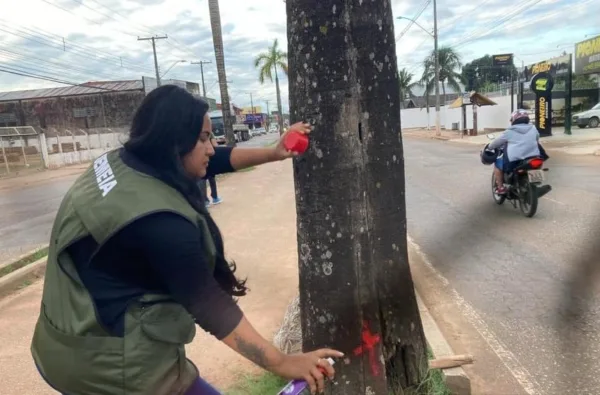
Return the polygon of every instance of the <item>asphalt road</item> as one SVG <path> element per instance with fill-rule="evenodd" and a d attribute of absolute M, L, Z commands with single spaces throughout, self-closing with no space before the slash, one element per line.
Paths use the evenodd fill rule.
<path fill-rule="evenodd" d="M 0 263 L 28 252 L 41 245 L 47 244 L 50 236 L 51 228 L 56 212 L 64 195 L 79 175 L 71 175 L 37 185 L 33 183 L 22 188 L 0 191 Z M 255 137 L 249 141 L 237 145 L 249 147 L 256 146 L 263 146 L 277 139 L 278 134 L 269 134 Z"/>
<path fill-rule="evenodd" d="M 482 335 L 509 352 L 500 356 L 508 366 L 515 367 L 529 387 L 529 393 L 542 395 L 600 394 L 600 381 L 597 371 L 600 366 L 599 339 L 599 287 L 595 286 L 586 294 L 574 295 L 589 303 L 586 309 L 577 308 L 586 315 L 581 323 L 558 308 L 575 293 L 568 287 L 581 259 L 585 258 L 600 234 L 600 158 L 569 156 L 550 153 L 548 180 L 554 190 L 541 199 L 537 215 L 531 219 L 525 218 L 507 202 L 498 207 L 491 198 L 491 168 L 481 165 L 478 156 L 479 147 L 430 140 L 405 138 L 408 232 L 427 256 L 437 271 L 442 274 L 482 320 L 489 332 Z M 567 334 L 557 331 L 557 321 L 566 322 Z M 584 287 L 577 285 L 574 289 L 580 293 Z M 593 275 L 580 276 L 593 281 Z"/>

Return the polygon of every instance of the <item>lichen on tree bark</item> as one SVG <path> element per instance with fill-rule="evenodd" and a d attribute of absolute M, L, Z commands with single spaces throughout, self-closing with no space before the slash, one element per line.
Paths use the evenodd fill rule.
<path fill-rule="evenodd" d="M 400 99 L 392 12 L 389 0 L 319 0 L 287 0 L 290 109 L 292 122 L 313 117 L 317 121 L 308 152 L 294 161 L 297 213 L 301 316 L 304 350 L 327 346 L 339 349 L 348 355 L 343 362 L 336 364 L 336 385 L 329 389 L 331 394 L 378 394 L 399 393 L 420 383 L 427 371 L 426 346 L 408 263 L 407 249 L 403 151 L 400 124 Z M 379 334 L 382 339 L 373 347 L 374 359 L 366 347 L 361 351 L 365 329 L 366 324 L 370 333 Z"/>

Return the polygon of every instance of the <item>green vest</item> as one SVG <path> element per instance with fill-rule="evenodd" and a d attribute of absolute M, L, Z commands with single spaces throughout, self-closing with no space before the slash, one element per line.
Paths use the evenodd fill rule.
<path fill-rule="evenodd" d="M 149 214 L 159 212 L 175 212 L 195 223 L 205 235 L 207 256 L 214 270 L 215 248 L 204 217 L 197 213 L 180 193 L 155 178 L 136 171 L 124 164 L 116 150 L 97 158 L 92 166 L 76 181 L 64 198 L 54 223 L 51 236 L 40 315 L 36 326 L 31 349 L 34 360 L 44 378 L 56 389 L 69 395 L 182 395 L 199 374 L 196 367 L 186 358 L 184 346 L 192 341 L 195 335 L 195 322 L 189 313 L 167 295 L 148 294 L 130 305 L 125 315 L 125 337 L 112 337 L 97 319 L 94 303 L 78 275 L 66 248 L 79 239 L 91 235 L 101 247 L 115 233 L 132 221 Z"/>

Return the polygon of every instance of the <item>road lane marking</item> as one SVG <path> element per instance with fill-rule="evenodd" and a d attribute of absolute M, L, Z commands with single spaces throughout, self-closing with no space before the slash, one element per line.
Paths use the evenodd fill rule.
<path fill-rule="evenodd" d="M 561 202 L 557 200 L 544 196 L 543 198 L 542 196 L 542 198 L 560 205 L 566 205 L 566 203 Z"/>
<path fill-rule="evenodd" d="M 541 395 L 540 387 L 537 382 L 527 370 L 518 360 L 514 354 L 505 347 L 471 305 L 451 286 L 449 281 L 436 269 L 435 269 L 425 253 L 421 249 L 419 245 L 407 234 L 407 240 L 409 244 L 423 261 L 427 267 L 431 270 L 438 279 L 450 292 L 454 303 L 458 306 L 462 313 L 469 322 L 475 328 L 490 347 L 523 388 L 529 395 Z"/>

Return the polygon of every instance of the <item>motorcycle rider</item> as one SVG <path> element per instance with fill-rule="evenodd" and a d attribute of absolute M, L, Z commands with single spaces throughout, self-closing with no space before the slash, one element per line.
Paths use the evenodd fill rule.
<path fill-rule="evenodd" d="M 532 157 L 545 155 L 540 151 L 539 138 L 539 133 L 535 125 L 530 124 L 529 114 L 524 109 L 518 109 L 512 113 L 510 118 L 511 126 L 498 137 L 488 145 L 488 149 L 498 149 L 503 148 L 503 154 L 499 155 L 496 160 L 494 169 L 496 184 L 496 194 L 506 194 L 506 188 L 504 185 L 504 173 L 509 172 L 515 169 L 521 160 Z"/>

